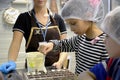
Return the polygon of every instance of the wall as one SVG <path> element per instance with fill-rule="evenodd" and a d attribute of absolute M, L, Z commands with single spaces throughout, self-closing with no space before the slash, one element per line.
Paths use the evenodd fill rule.
<path fill-rule="evenodd" d="M 3 18 L 3 14 L 5 10 L 1 10 L 3 11 L 0 11 L 0 64 L 7 61 L 7 56 L 8 58 L 7 54 L 8 56 L 8 52 L 11 40 L 12 40 L 12 33 L 13 35 L 12 29 L 13 25 L 7 24 L 4 20 Z M 24 49 L 25 51 L 24 42 L 25 42 L 23 39 L 22 43 L 19 55 L 17 61 L 17 68 L 24 68 L 23 64 L 24 65 L 25 54 Z M 25 4 L 21 4 L 15 5 L 17 4 L 12 4 L 11 6 L 17 9 L 21 12 L 27 11 L 26 10 L 26 5 Z"/>

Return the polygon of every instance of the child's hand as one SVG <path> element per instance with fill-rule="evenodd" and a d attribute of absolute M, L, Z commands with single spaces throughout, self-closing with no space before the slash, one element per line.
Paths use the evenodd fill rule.
<path fill-rule="evenodd" d="M 51 66 L 55 66 L 57 69 L 61 69 L 62 67 L 62 65 L 59 61 L 52 64 L 54 65 Z"/>
<path fill-rule="evenodd" d="M 46 54 L 52 50 L 54 45 L 52 42 L 47 43 L 41 44 L 39 43 L 38 51 L 44 54 Z"/>

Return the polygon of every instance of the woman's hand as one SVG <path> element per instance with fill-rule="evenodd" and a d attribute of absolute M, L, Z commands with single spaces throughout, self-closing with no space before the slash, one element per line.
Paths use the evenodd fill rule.
<path fill-rule="evenodd" d="M 42 43 L 39 43 L 38 51 L 46 55 L 46 54 L 52 50 L 54 45 L 54 43 L 50 42 L 46 43 L 42 44 L 44 43 L 40 44 Z"/>
<path fill-rule="evenodd" d="M 10 72 L 11 71 L 16 69 L 16 63 L 13 61 L 9 61 L 5 63 L 4 62 L 1 66 L 0 64 L 0 71 L 6 74 Z"/>

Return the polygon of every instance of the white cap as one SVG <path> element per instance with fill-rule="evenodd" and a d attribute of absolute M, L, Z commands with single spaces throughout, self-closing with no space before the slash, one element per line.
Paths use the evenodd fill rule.
<path fill-rule="evenodd" d="M 114 40 L 118 43 L 120 44 L 120 7 L 118 7 L 116 8 L 107 14 L 104 20 L 103 21 L 103 22 L 100 28 Z"/>

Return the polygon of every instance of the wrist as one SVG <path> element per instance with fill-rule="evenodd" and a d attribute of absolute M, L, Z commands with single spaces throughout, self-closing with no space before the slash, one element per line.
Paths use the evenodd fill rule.
<path fill-rule="evenodd" d="M 63 65 L 63 62 L 61 61 L 56 62 L 61 66 Z"/>
<path fill-rule="evenodd" d="M 9 56 L 8 59 L 8 61 L 14 61 L 15 63 L 16 59 L 16 58 L 13 57 L 15 56 Z"/>
<path fill-rule="evenodd" d="M 7 62 L 15 66 L 16 68 L 16 63 L 14 61 L 11 60 Z"/>
<path fill-rule="evenodd" d="M 15 60 L 9 59 L 8 62 L 15 62 Z"/>
<path fill-rule="evenodd" d="M 15 64 L 15 61 L 11 60 L 7 61 L 10 62 L 14 62 Z"/>
<path fill-rule="evenodd" d="M 49 42 L 53 43 L 53 51 L 57 51 L 61 49 L 60 48 L 58 40 L 50 40 Z"/>

